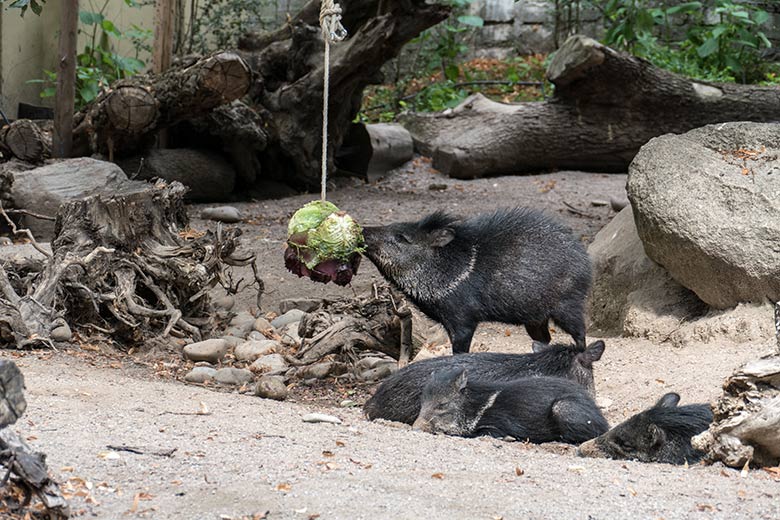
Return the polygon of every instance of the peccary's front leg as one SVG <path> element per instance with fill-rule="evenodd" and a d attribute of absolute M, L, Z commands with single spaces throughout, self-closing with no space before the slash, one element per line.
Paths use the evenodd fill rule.
<path fill-rule="evenodd" d="M 545 322 L 541 324 L 531 324 L 527 323 L 524 325 L 526 330 L 529 335 L 534 341 L 538 341 L 543 343 L 547 345 L 551 340 L 551 336 L 549 331 L 548 322 L 546 319 Z"/>
<path fill-rule="evenodd" d="M 460 354 L 469 352 L 472 339 L 476 328 L 476 324 L 472 325 L 466 326 L 461 325 L 458 329 L 453 330 L 445 326 L 451 341 L 453 354 Z"/>

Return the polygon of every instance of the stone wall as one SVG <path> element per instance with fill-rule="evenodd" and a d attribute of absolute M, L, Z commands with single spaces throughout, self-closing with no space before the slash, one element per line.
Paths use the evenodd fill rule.
<path fill-rule="evenodd" d="M 576 5 L 562 8 L 556 13 L 554 0 L 476 0 L 469 8 L 470 13 L 481 16 L 486 23 L 477 36 L 477 54 L 505 54 L 512 51 L 522 54 L 547 53 L 552 51 L 569 36 L 576 33 L 583 34 L 599 39 L 603 37 L 604 27 L 600 11 L 594 8 Z M 744 2 L 759 6 L 770 14 L 770 19 L 762 29 L 775 46 L 780 46 L 780 0 L 744 0 Z M 686 20 L 681 16 L 676 22 L 672 37 L 678 39 L 685 38 Z M 713 24 L 718 20 L 713 13 L 712 18 Z M 561 1 L 562 5 L 568 3 Z"/>

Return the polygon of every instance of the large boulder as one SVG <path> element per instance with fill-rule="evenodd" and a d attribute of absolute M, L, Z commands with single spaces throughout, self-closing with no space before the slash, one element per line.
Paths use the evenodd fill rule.
<path fill-rule="evenodd" d="M 12 190 L 13 203 L 15 207 L 29 210 L 36 213 L 54 217 L 62 203 L 100 194 L 107 195 L 114 193 L 120 188 L 131 183 L 121 168 L 112 163 L 85 157 L 68 159 L 53 161 L 43 166 L 25 170 L 17 169 L 13 172 L 14 178 Z M 54 236 L 54 222 L 25 216 L 23 225 L 28 228 L 39 241 L 50 241 Z"/>
<path fill-rule="evenodd" d="M 654 340 L 665 340 L 683 321 L 700 316 L 707 308 L 691 291 L 674 281 L 666 270 L 647 257 L 636 229 L 631 207 L 629 206 L 619 212 L 595 237 L 588 249 L 594 268 L 594 282 L 590 299 L 588 313 L 590 321 L 589 330 L 594 329 L 604 333 L 645 337 Z"/>
<path fill-rule="evenodd" d="M 695 292 L 699 298 L 714 308 L 725 309 L 743 302 L 760 302 L 766 299 L 780 300 L 780 155 L 780 124 L 726 123 L 702 127 L 680 135 L 666 135 L 655 138 L 642 147 L 629 168 L 628 194 L 632 204 L 638 232 L 648 256 L 667 270 L 676 281 Z"/>

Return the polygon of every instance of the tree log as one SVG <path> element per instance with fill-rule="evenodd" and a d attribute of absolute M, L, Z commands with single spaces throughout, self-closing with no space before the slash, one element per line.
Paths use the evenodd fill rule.
<path fill-rule="evenodd" d="M 33 121 L 26 119 L 20 119 L 0 129 L 0 142 L 2 142 L 2 147 L 8 150 L 12 156 L 24 161 L 35 163 L 39 163 L 51 155 L 51 134 L 45 132 Z"/>
<path fill-rule="evenodd" d="M 0 429 L 13 424 L 19 419 L 26 409 L 27 404 L 23 394 L 24 386 L 24 380 L 22 375 L 15 363 L 13 361 L 0 359 Z"/>
<path fill-rule="evenodd" d="M 735 372 L 724 384 L 724 392 L 714 407 L 714 421 L 708 430 L 692 439 L 693 446 L 706 453 L 706 459 L 710 462 L 720 461 L 729 466 L 741 468 L 748 464 L 757 467 L 779 466 L 780 462 L 780 355 L 775 354 L 749 363 Z"/>
<path fill-rule="evenodd" d="M 335 164 L 337 168 L 360 176 L 370 181 L 374 181 L 388 171 L 399 166 L 412 159 L 414 150 L 413 141 L 410 134 L 403 126 L 396 124 L 373 124 L 353 123 L 349 129 L 340 148 L 336 153 Z"/>
<path fill-rule="evenodd" d="M 780 88 L 730 84 L 717 84 L 692 80 L 656 67 L 642 59 L 615 51 L 587 37 L 573 36 L 563 44 L 548 67 L 547 77 L 556 87 L 553 97 L 545 102 L 506 104 L 491 101 L 479 94 L 470 97 L 454 109 L 435 114 L 409 114 L 401 121 L 410 131 L 420 152 L 433 157 L 433 166 L 447 175 L 458 178 L 475 178 L 487 175 L 529 172 L 553 168 L 565 168 L 610 172 L 624 172 L 640 147 L 652 138 L 667 133 L 681 133 L 707 124 L 731 121 L 775 121 L 780 119 Z"/>
<path fill-rule="evenodd" d="M 324 47 L 318 25 L 319 1 L 311 1 L 284 27 L 270 34 L 241 40 L 251 50 L 243 55 L 259 78 L 251 92 L 252 104 L 262 113 L 271 115 L 266 121 L 269 140 L 266 151 L 260 156 L 264 172 L 302 188 L 313 188 L 319 184 L 321 153 L 323 54 Z M 346 41 L 332 46 L 330 66 L 330 92 L 328 169 L 332 171 L 334 153 L 340 146 L 352 121 L 359 110 L 364 86 L 381 81 L 381 69 L 384 63 L 395 56 L 403 45 L 424 30 L 445 19 L 450 11 L 450 7 L 428 3 L 424 0 L 406 0 L 392 3 L 387 13 L 377 15 L 380 1 L 343 0 L 341 4 L 344 11 L 343 23 L 350 36 Z"/>
<path fill-rule="evenodd" d="M 216 107 L 242 97 L 248 91 L 251 81 L 251 72 L 246 64 L 237 54 L 230 52 L 219 52 L 182 67 L 174 68 L 159 76 L 138 76 L 115 83 L 75 117 L 74 151 L 82 155 L 93 153 L 105 153 L 112 159 L 114 152 L 127 155 L 148 146 L 154 131 L 210 111 Z"/>
<path fill-rule="evenodd" d="M 0 340 L 20 348 L 50 343 L 50 331 L 65 319 L 72 329 L 100 330 L 127 345 L 145 341 L 153 337 L 173 335 L 197 339 L 217 326 L 207 292 L 226 278 L 226 265 L 254 265 L 254 256 L 237 254 L 239 229 L 202 233 L 188 230 L 183 198 L 185 189 L 180 183 L 159 183 L 146 189 L 132 186 L 120 190 L 111 197 L 95 196 L 61 205 L 55 225 L 55 238 L 52 242 L 53 256 L 48 259 L 39 275 L 29 280 L 22 295 L 16 291 L 5 270 L 17 276 L 11 267 L 0 271 Z"/>

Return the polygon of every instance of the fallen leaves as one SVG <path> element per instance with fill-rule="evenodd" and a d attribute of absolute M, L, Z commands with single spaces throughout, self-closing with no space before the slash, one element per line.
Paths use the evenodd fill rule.
<path fill-rule="evenodd" d="M 285 493 L 290 491 L 291 489 L 291 484 L 286 482 L 282 482 L 284 483 L 279 483 L 275 488 L 276 491 L 285 492 Z"/>
<path fill-rule="evenodd" d="M 438 472 L 431 475 L 431 478 L 441 480 L 445 479 L 444 478 L 444 474 L 440 472 Z"/>
<path fill-rule="evenodd" d="M 516 466 L 515 471 L 516 476 L 520 476 L 524 475 L 525 471 L 521 468 Z"/>

